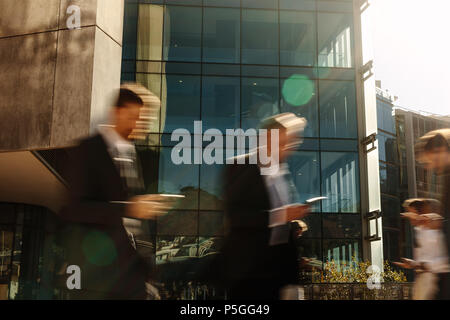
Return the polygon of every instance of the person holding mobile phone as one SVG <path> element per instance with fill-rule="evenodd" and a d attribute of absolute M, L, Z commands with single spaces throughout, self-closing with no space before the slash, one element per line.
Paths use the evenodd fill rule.
<path fill-rule="evenodd" d="M 291 221 L 304 218 L 310 211 L 310 205 L 299 203 L 296 189 L 291 179 L 286 160 L 290 153 L 301 142 L 300 135 L 306 123 L 304 119 L 298 117 L 291 113 L 285 113 L 266 119 L 263 123 L 262 128 L 267 130 L 267 144 L 258 148 L 267 148 L 267 154 L 271 155 L 273 148 L 278 148 L 279 162 L 278 170 L 269 171 L 264 169 L 271 167 L 272 163 L 263 164 L 260 160 L 256 165 L 249 162 L 250 154 L 244 155 L 244 164 L 235 163 L 227 166 L 225 174 L 225 216 L 228 227 L 228 231 L 223 250 L 224 265 L 223 276 L 223 283 L 230 299 L 295 299 L 295 288 L 291 286 L 299 282 L 299 265 L 297 248 L 295 242 L 298 236 L 298 230 Z M 271 133 L 274 129 L 278 134 L 278 141 L 273 141 Z"/>
<path fill-rule="evenodd" d="M 100 127 L 98 133 L 81 141 L 81 143 L 70 151 L 71 158 L 70 165 L 71 172 L 69 182 L 71 198 L 69 204 L 61 210 L 60 215 L 67 223 L 66 241 L 67 264 L 80 266 L 81 272 L 81 290 L 71 290 L 68 297 L 76 299 L 146 299 L 148 290 L 146 283 L 149 278 L 149 266 L 143 257 L 138 254 L 133 229 L 139 229 L 142 221 L 153 220 L 166 213 L 172 207 L 174 198 L 156 194 L 145 194 L 141 168 L 131 136 L 138 122 L 144 102 L 141 96 L 129 88 L 123 87 L 118 90 L 115 102 L 111 110 L 111 124 Z M 131 223 L 128 233 L 124 224 Z"/>

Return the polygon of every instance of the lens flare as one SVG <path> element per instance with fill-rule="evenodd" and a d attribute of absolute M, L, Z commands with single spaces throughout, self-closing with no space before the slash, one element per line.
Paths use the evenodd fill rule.
<path fill-rule="evenodd" d="M 301 106 L 307 104 L 311 99 L 314 94 L 315 88 L 314 83 L 305 75 L 295 74 L 285 80 L 282 90 L 282 94 L 285 101 L 294 106 Z"/>

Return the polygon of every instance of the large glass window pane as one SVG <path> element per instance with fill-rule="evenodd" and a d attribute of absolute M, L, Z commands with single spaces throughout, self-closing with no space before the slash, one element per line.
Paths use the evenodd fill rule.
<path fill-rule="evenodd" d="M 279 60 L 278 53 L 278 15 L 277 11 L 265 10 L 242 10 L 242 63 L 249 64 L 268 64 L 277 65 Z"/>
<path fill-rule="evenodd" d="M 360 208 L 359 174 L 358 163 L 358 153 L 331 152 L 321 152 L 322 183 L 322 195 L 328 197 L 322 203 L 322 212 L 359 212 Z"/>
<path fill-rule="evenodd" d="M 199 214 L 199 236 L 224 236 L 224 213 L 219 211 L 201 211 Z"/>
<path fill-rule="evenodd" d="M 289 10 L 304 10 L 313 11 L 316 9 L 316 5 L 315 0 L 280 0 L 280 9 Z"/>
<path fill-rule="evenodd" d="M 380 184 L 381 192 L 384 193 L 394 195 L 396 196 L 400 194 L 399 185 L 399 170 L 397 166 L 386 164 L 380 164 Z"/>
<path fill-rule="evenodd" d="M 193 131 L 193 122 L 196 120 L 200 120 L 200 77 L 196 76 L 168 75 L 163 75 L 162 78 L 163 83 L 162 100 L 162 132 L 169 132 L 169 133 L 178 128 L 184 128 L 190 131 Z"/>
<path fill-rule="evenodd" d="M 241 113 L 242 121 L 241 125 L 243 129 L 254 128 L 259 128 L 261 121 L 262 120 L 272 115 L 279 113 L 279 108 L 278 104 L 279 98 L 279 83 L 278 79 L 262 78 L 242 78 L 242 104 Z"/>
<path fill-rule="evenodd" d="M 293 181 L 297 189 L 299 199 L 302 203 L 311 198 L 320 196 L 320 172 L 319 153 L 317 152 L 298 151 L 291 154 L 288 160 L 289 168 Z M 314 206 L 312 211 L 320 211 L 320 206 Z"/>
<path fill-rule="evenodd" d="M 161 74 L 150 74 L 136 73 L 136 82 L 140 83 L 146 87 L 149 91 L 155 95 L 154 99 L 152 99 L 152 106 L 160 108 L 161 104 L 160 100 L 161 86 Z M 155 133 L 159 132 L 160 124 L 160 111 L 158 108 L 158 111 L 151 114 L 151 116 L 156 118 L 149 123 L 149 127 L 150 133 Z"/>
<path fill-rule="evenodd" d="M 198 184 L 199 166 L 192 164 L 183 164 L 177 165 L 172 161 L 171 154 L 173 148 L 163 147 L 160 151 L 159 174 L 158 179 L 158 193 L 173 194 L 181 194 L 186 197 L 176 203 L 174 209 L 198 209 Z M 191 155 L 194 153 L 191 150 Z"/>
<path fill-rule="evenodd" d="M 353 238 L 353 239 L 361 237 L 361 215 L 335 214 L 323 214 L 323 237 L 326 238 Z"/>
<path fill-rule="evenodd" d="M 202 5 L 202 0 L 165 0 L 167 4 L 179 4 L 196 5 Z"/>
<path fill-rule="evenodd" d="M 124 9 L 124 14 L 123 37 L 122 59 L 132 59 L 132 60 L 136 59 L 136 48 L 137 36 L 136 31 L 138 19 L 138 3 L 127 3 Z"/>
<path fill-rule="evenodd" d="M 162 55 L 163 29 L 163 19 L 164 7 L 160 5 L 140 5 L 139 10 L 138 35 L 137 36 L 137 60 L 161 60 Z"/>
<path fill-rule="evenodd" d="M 303 232 L 301 236 L 301 238 L 305 239 L 306 238 L 321 238 L 322 234 L 322 223 L 321 214 L 317 213 L 313 213 L 308 215 L 301 220 L 307 225 L 308 230 Z"/>
<path fill-rule="evenodd" d="M 8 300 L 8 284 L 10 280 L 11 272 L 11 262 L 13 251 L 14 235 L 13 230 L 13 226 L 4 226 L 0 225 L 0 250 L 1 254 L 0 261 L 0 300 Z M 17 278 L 12 280 L 16 282 Z"/>
<path fill-rule="evenodd" d="M 324 67 L 353 67 L 353 54 L 352 50 L 353 46 L 353 18 L 351 14 L 329 13 L 318 13 L 318 51 L 319 49 L 318 62 L 319 66 Z"/>
<path fill-rule="evenodd" d="M 334 261 L 338 266 L 342 266 L 343 264 L 350 265 L 355 257 L 357 262 L 362 259 L 361 253 L 362 255 L 361 246 L 361 241 L 357 240 L 323 240 L 323 258 L 324 262 L 329 262 Z"/>
<path fill-rule="evenodd" d="M 378 128 L 379 128 L 390 133 L 395 134 L 396 132 L 394 115 L 393 114 L 392 106 L 382 100 L 382 98 L 377 98 L 377 122 Z"/>
<path fill-rule="evenodd" d="M 247 8 L 256 8 L 273 9 L 277 9 L 278 5 L 278 0 L 242 0 L 242 7 Z"/>
<path fill-rule="evenodd" d="M 327 138 L 357 138 L 357 125 L 355 87 L 354 82 L 350 81 L 319 80 L 319 87 L 320 115 L 320 136 Z"/>
<path fill-rule="evenodd" d="M 205 8 L 204 11 L 203 34 L 203 61 L 208 62 L 214 62 L 239 63 L 240 59 L 240 9 L 212 8 Z"/>
<path fill-rule="evenodd" d="M 383 161 L 386 161 L 392 163 L 398 164 L 399 160 L 398 161 L 397 143 L 397 139 L 389 135 L 383 133 L 379 133 L 377 136 L 378 140 L 379 154 L 379 159 Z"/>
<path fill-rule="evenodd" d="M 315 64 L 316 54 L 316 47 L 315 14 L 307 12 L 281 11 L 280 16 L 280 64 L 283 65 L 308 66 L 312 66 Z"/>
<path fill-rule="evenodd" d="M 204 0 L 204 6 L 210 6 L 229 7 L 240 7 L 240 0 Z"/>
<path fill-rule="evenodd" d="M 198 255 L 198 237 L 173 235 L 169 235 L 167 236 L 161 236 L 157 237 L 156 246 L 156 258 L 155 260 L 158 272 L 156 273 L 158 280 L 163 282 L 184 279 L 188 277 L 188 272 L 191 271 L 189 267 L 191 266 L 190 260 L 195 259 Z"/>
<path fill-rule="evenodd" d="M 339 1 L 333 0 L 331 1 L 317 1 L 317 9 L 318 11 L 339 12 L 352 12 L 353 9 L 353 5 L 352 1 L 348 1 L 344 2 L 345 1 Z"/>
<path fill-rule="evenodd" d="M 302 237 L 297 240 L 298 259 L 301 261 L 300 266 L 300 279 L 302 283 L 310 283 L 314 280 L 316 281 L 320 281 L 320 279 L 315 279 L 314 275 L 319 273 L 322 269 L 322 254 L 323 256 L 322 247 L 322 243 L 320 239 L 306 239 Z"/>
<path fill-rule="evenodd" d="M 185 236 L 190 235 L 197 235 L 198 231 L 198 213 L 195 211 L 185 211 L 171 210 L 166 214 L 162 216 L 157 219 L 157 235 L 181 235 Z"/>
<path fill-rule="evenodd" d="M 233 77 L 203 77 L 202 94 L 202 120 L 204 129 L 213 128 L 217 128 L 223 132 L 227 129 L 238 128 L 240 127 L 239 119 L 240 109 L 240 79 Z"/>
<path fill-rule="evenodd" d="M 224 209 L 223 196 L 223 171 L 226 165 L 216 164 L 202 164 L 200 167 L 200 210 L 220 210 Z M 225 149 L 223 152 L 225 153 Z"/>
<path fill-rule="evenodd" d="M 188 61 L 197 62 L 201 61 L 201 36 L 202 14 L 202 9 L 196 7 L 166 6 L 164 22 L 164 59 L 171 61 Z"/>
<path fill-rule="evenodd" d="M 282 95 L 280 108 L 281 112 L 292 112 L 300 117 L 304 117 L 307 121 L 307 125 L 304 132 L 305 137 L 319 137 L 318 110 L 316 80 L 310 80 L 307 76 L 301 75 L 294 75 L 289 78 L 282 80 L 282 89 L 281 91 Z"/>

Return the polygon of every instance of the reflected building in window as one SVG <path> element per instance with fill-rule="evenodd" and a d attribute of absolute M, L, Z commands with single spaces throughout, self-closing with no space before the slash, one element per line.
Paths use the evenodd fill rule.
<path fill-rule="evenodd" d="M 413 245 L 413 229 L 408 222 L 400 218 L 400 214 L 403 210 L 402 205 L 403 201 L 409 198 L 440 198 L 441 186 L 435 174 L 425 168 L 415 160 L 414 146 L 420 137 L 433 130 L 450 127 L 450 121 L 445 117 L 417 112 L 400 107 L 395 104 L 397 98 L 381 87 L 381 81 L 377 81 L 377 100 L 378 146 L 380 169 L 381 208 L 383 220 L 383 244 L 385 260 L 397 261 L 402 257 L 411 257 Z"/>
<path fill-rule="evenodd" d="M 197 271 L 206 268 L 209 257 L 219 251 L 226 226 L 223 213 L 222 178 L 224 164 L 175 165 L 169 160 L 175 143 L 169 139 L 174 129 L 184 128 L 193 134 L 195 121 L 202 121 L 204 131 L 213 127 L 221 130 L 258 128 L 262 119 L 281 112 L 292 112 L 308 120 L 304 142 L 289 159 L 289 166 L 301 201 L 322 195 L 328 198 L 313 208 L 313 212 L 306 220 L 310 228 L 298 242 L 300 256 L 314 260 L 317 271 L 329 260 L 347 264 L 353 260 L 369 260 L 376 256 L 382 260 L 382 250 L 367 239 L 371 231 L 365 218 L 369 210 L 367 159 L 365 147 L 359 143 L 370 129 L 366 128 L 363 119 L 375 105 L 363 99 L 363 82 L 359 70 L 363 63 L 361 51 L 363 44 L 362 11 L 359 1 L 285 0 L 145 0 L 126 1 L 125 8 L 122 80 L 141 82 L 161 100 L 160 116 L 150 135 L 154 138 L 139 146 L 143 165 L 151 168 L 146 183 L 159 192 L 182 194 L 186 196 L 174 210 L 157 222 L 150 237 L 154 243 L 156 264 L 162 279 L 173 281 L 196 278 Z M 145 159 L 145 149 L 157 150 L 158 158 L 151 162 Z M 378 166 L 370 173 L 378 179 Z M 191 271 L 184 274 L 177 264 Z M 378 192 L 374 190 L 373 195 L 376 203 Z"/>

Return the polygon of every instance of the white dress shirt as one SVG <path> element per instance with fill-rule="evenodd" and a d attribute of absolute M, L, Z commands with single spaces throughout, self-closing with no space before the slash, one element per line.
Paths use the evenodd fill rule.
<path fill-rule="evenodd" d="M 442 230 L 436 230 L 419 227 L 415 227 L 415 235 L 418 247 L 414 249 L 414 260 L 418 263 L 424 263 L 432 273 L 443 273 L 450 272 L 449 260 L 445 241 L 445 237 Z"/>
<path fill-rule="evenodd" d="M 281 163 L 278 171 L 270 175 L 261 175 L 267 188 L 271 205 L 271 209 L 269 213 L 269 227 L 271 230 L 270 245 L 275 245 L 289 242 L 290 230 L 288 222 L 286 219 L 286 208 L 294 203 L 296 199 L 295 195 L 296 193 L 292 191 L 296 186 L 291 185 L 290 172 L 286 163 Z"/>

